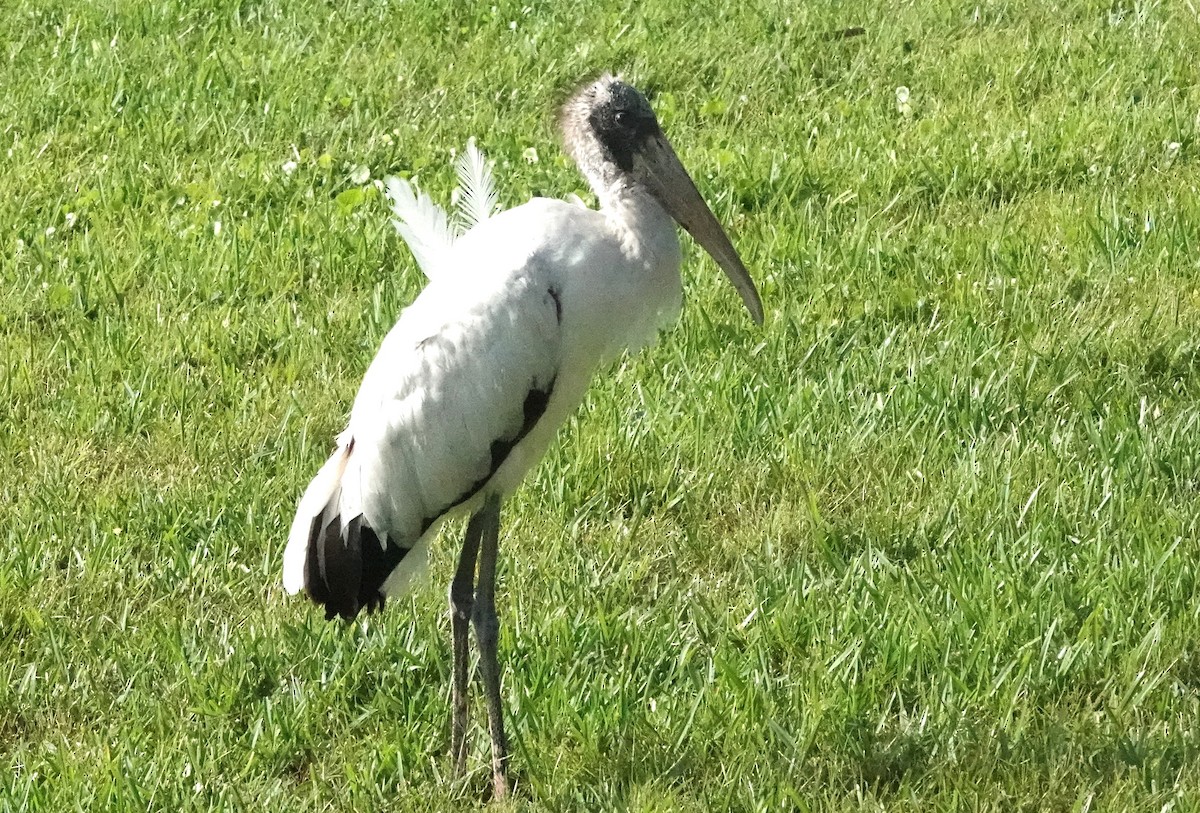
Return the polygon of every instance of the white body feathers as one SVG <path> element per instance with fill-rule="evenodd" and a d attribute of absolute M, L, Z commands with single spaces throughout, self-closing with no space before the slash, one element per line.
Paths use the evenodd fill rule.
<path fill-rule="evenodd" d="M 471 511 L 488 495 L 508 496 L 546 449 L 558 427 L 578 404 L 596 367 L 625 348 L 651 342 L 661 326 L 676 319 L 681 300 L 679 243 L 673 223 L 656 201 L 640 191 L 614 190 L 603 212 L 544 198 L 484 219 L 467 232 L 425 251 L 442 228 L 437 217 L 429 217 L 425 234 L 408 227 L 425 253 L 413 252 L 432 281 L 400 317 L 366 373 L 338 447 L 301 498 L 284 557 L 284 586 L 293 594 L 306 586 L 306 563 L 313 534 L 332 523 L 344 539 L 357 516 L 383 543 L 413 550 L 382 577 L 381 597 L 397 593 L 420 567 L 427 542 L 445 517 Z"/>

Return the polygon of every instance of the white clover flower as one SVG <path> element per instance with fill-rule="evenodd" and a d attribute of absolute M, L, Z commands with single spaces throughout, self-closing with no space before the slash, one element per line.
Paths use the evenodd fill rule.
<path fill-rule="evenodd" d="M 297 161 L 289 160 L 282 164 L 281 169 L 285 176 L 289 176 L 295 172 L 298 167 Z"/>
<path fill-rule="evenodd" d="M 532 164 L 537 164 L 539 161 L 539 156 L 536 149 L 533 147 L 528 147 L 523 151 L 522 156 L 527 163 Z"/>
<path fill-rule="evenodd" d="M 361 185 L 370 180 L 370 169 L 365 165 L 360 164 L 355 166 L 351 169 L 350 176 L 351 182 L 357 185 Z"/>
<path fill-rule="evenodd" d="M 65 228 L 70 229 L 74 227 L 77 221 L 77 217 L 76 213 L 72 212 L 67 212 L 64 218 L 65 224 Z"/>
<path fill-rule="evenodd" d="M 214 236 L 220 236 L 222 229 L 222 224 L 220 220 L 213 221 L 213 232 Z"/>
<path fill-rule="evenodd" d="M 897 109 L 900 114 L 906 118 L 911 116 L 912 110 L 910 102 L 911 93 L 908 87 L 904 86 L 898 86 L 895 91 Z"/>

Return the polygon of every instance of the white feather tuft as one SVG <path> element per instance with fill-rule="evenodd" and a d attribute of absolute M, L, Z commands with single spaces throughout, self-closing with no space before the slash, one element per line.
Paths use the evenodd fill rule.
<path fill-rule="evenodd" d="M 456 170 L 459 183 L 450 198 L 456 209 L 453 218 L 448 217 L 446 211 L 408 181 L 395 177 L 385 178 L 386 190 L 394 217 L 392 223 L 409 248 L 421 269 L 431 281 L 445 268 L 445 258 L 457 238 L 493 215 L 498 207 L 498 198 L 491 169 L 484 153 L 477 148 L 474 138 L 469 138 L 466 148 L 456 159 Z"/>
<path fill-rule="evenodd" d="M 460 194 L 455 218 L 459 235 L 464 233 L 495 214 L 498 202 L 493 177 L 485 155 L 478 149 L 474 137 L 468 139 L 466 148 L 457 158 L 456 165 Z"/>
<path fill-rule="evenodd" d="M 436 204 L 424 193 L 416 193 L 409 182 L 393 176 L 385 179 L 386 189 L 394 217 L 392 223 L 413 254 L 418 265 L 429 279 L 434 279 L 441 270 L 444 258 L 451 247 L 456 236 L 444 210 Z"/>

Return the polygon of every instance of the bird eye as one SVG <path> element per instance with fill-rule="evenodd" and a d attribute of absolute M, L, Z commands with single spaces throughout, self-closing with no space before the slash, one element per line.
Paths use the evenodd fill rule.
<path fill-rule="evenodd" d="M 627 111 L 621 110 L 616 112 L 615 119 L 616 124 L 621 127 L 628 127 L 633 125 L 633 116 Z"/>

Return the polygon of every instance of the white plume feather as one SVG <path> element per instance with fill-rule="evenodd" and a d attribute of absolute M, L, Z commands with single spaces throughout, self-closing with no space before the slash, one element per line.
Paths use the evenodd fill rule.
<path fill-rule="evenodd" d="M 498 199 L 491 170 L 485 156 L 477 147 L 473 137 L 468 140 L 466 148 L 456 159 L 456 169 L 460 191 L 455 221 L 459 234 L 464 233 L 493 215 L 497 207 Z"/>
<path fill-rule="evenodd" d="M 409 182 L 393 176 L 385 179 L 386 189 L 394 217 L 392 223 L 413 254 L 418 265 L 428 278 L 434 279 L 440 271 L 443 259 L 453 244 L 456 234 L 448 220 L 445 211 L 422 192 L 416 193 Z"/>
<path fill-rule="evenodd" d="M 450 200 L 457 204 L 454 218 L 448 217 L 445 210 L 422 192 L 416 191 L 410 182 L 393 176 L 385 178 L 386 191 L 394 216 L 392 223 L 409 248 L 422 271 L 431 280 L 441 273 L 445 263 L 444 259 L 457 238 L 493 215 L 499 205 L 491 169 L 483 152 L 478 149 L 473 137 L 468 140 L 466 148 L 456 159 L 456 171 L 459 183 Z"/>

